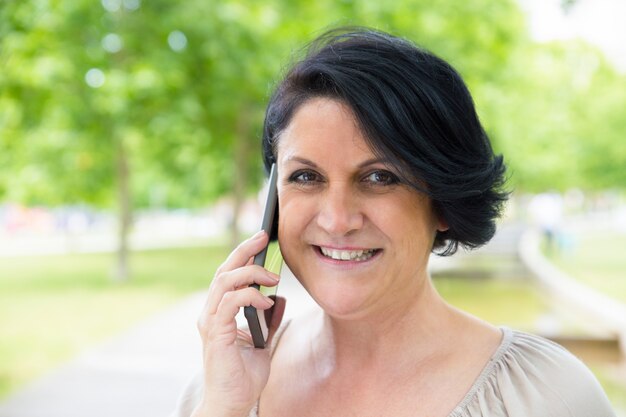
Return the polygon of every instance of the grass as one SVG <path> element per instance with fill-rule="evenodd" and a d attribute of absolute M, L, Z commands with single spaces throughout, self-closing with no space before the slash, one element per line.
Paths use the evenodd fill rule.
<path fill-rule="evenodd" d="M 160 250 L 134 253 L 131 262 L 133 279 L 125 283 L 116 283 L 109 277 L 113 261 L 111 254 L 75 255 L 0 259 L 0 356 L 0 398 L 86 348 L 117 333 L 193 291 L 207 287 L 215 269 L 227 257 L 226 247 Z"/>
<path fill-rule="evenodd" d="M 605 366 L 591 366 L 592 371 L 598 379 L 601 385 L 609 398 L 614 409 L 618 414 L 618 416 L 626 416 L 626 388 L 623 381 L 624 377 L 616 375 L 618 371 L 617 372 L 609 367 Z"/>
<path fill-rule="evenodd" d="M 442 276 L 434 279 L 435 284 L 442 297 L 451 304 L 460 309 L 496 325 L 505 325 L 509 327 L 531 331 L 539 319 L 548 309 L 546 302 L 537 288 L 526 281 L 519 279 L 500 280 L 496 279 L 473 279 L 451 278 Z"/>
<path fill-rule="evenodd" d="M 585 284 L 615 298 L 626 304 L 626 255 L 626 233 L 604 234 L 579 236 L 573 248 L 561 253 L 547 252 L 550 259 L 558 267 L 576 279 Z"/>

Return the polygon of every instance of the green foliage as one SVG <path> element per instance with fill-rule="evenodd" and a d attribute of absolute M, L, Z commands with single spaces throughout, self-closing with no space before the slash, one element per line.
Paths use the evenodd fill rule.
<path fill-rule="evenodd" d="M 626 109 L 626 77 L 617 73 L 611 68 L 598 56 L 593 70 L 585 81 L 585 95 L 575 102 L 574 107 L 576 135 L 580 157 L 581 183 L 587 188 L 595 189 L 604 188 L 624 188 L 626 184 L 626 119 L 624 109 Z"/>
<path fill-rule="evenodd" d="M 625 77 L 615 72 L 594 49 L 575 41 L 538 45 L 527 38 L 524 17 L 514 0 L 494 1 L 486 0 L 406 0 L 387 2 L 369 0 L 265 1 L 236 0 L 217 2 L 194 0 L 176 3 L 163 0 L 144 1 L 20 0 L 0 4 L 0 166 L 0 193 L 9 199 L 30 203 L 62 204 L 82 202 L 109 206 L 115 198 L 116 149 L 122 145 L 129 155 L 135 206 L 198 206 L 232 190 L 240 169 L 247 178 L 247 190 L 256 189 L 262 172 L 258 152 L 263 109 L 274 82 L 302 45 L 329 27 L 346 24 L 371 26 L 403 35 L 449 60 L 463 74 L 476 98 L 480 114 L 498 151 L 504 152 L 512 169 L 514 186 L 527 190 L 581 186 L 592 188 L 624 186 L 626 154 L 622 111 L 626 103 Z"/>
<path fill-rule="evenodd" d="M 623 188 L 626 183 L 624 173 L 626 146 L 623 136 L 626 131 L 622 117 L 617 115 L 626 104 L 626 77 L 617 73 L 597 50 L 580 41 L 540 44 L 527 43 L 517 51 L 506 70 L 509 76 L 502 86 L 503 91 L 491 91 L 485 102 L 484 120 L 498 150 L 504 153 L 513 172 L 513 182 L 518 189 L 525 191 L 563 190 L 573 187 L 595 190 L 612 187 Z"/>

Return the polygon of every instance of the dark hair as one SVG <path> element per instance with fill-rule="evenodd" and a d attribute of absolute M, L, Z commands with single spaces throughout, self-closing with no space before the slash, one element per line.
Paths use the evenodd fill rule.
<path fill-rule="evenodd" d="M 341 101 L 351 109 L 369 145 L 377 156 L 393 162 L 405 183 L 431 197 L 436 214 L 447 223 L 449 230 L 437 232 L 433 247 L 441 255 L 452 255 L 459 247 L 475 248 L 488 242 L 495 233 L 495 222 L 509 194 L 503 190 L 505 167 L 502 156 L 495 156 L 487 136 L 479 121 L 470 93 L 459 74 L 444 60 L 404 39 L 370 29 L 333 29 L 314 41 L 303 59 L 296 63 L 277 86 L 266 110 L 262 143 L 264 163 L 268 168 L 275 159 L 276 143 L 280 134 L 288 125 L 298 107 L 312 98 L 325 97 Z"/>

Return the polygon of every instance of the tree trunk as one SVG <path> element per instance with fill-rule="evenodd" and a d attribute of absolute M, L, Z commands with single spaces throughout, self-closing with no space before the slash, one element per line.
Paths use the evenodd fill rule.
<path fill-rule="evenodd" d="M 132 220 L 132 205 L 130 191 L 130 174 L 128 157 L 123 138 L 118 138 L 116 145 L 116 165 L 118 212 L 118 229 L 117 240 L 116 263 L 114 274 L 114 278 L 118 281 L 126 281 L 130 278 L 128 237 Z"/>
<path fill-rule="evenodd" d="M 236 247 L 240 242 L 241 238 L 239 226 L 239 222 L 241 211 L 245 198 L 245 192 L 247 184 L 247 172 L 249 148 L 250 145 L 247 139 L 250 132 L 250 112 L 247 106 L 242 106 L 237 122 L 235 132 L 234 157 L 235 168 L 233 190 L 233 216 L 231 226 L 231 247 Z"/>

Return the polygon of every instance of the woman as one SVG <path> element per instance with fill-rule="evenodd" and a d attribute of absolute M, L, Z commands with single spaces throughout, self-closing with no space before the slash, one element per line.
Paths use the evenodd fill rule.
<path fill-rule="evenodd" d="M 263 138 L 263 155 L 266 168 L 275 162 L 278 169 L 279 219 L 278 238 L 285 262 L 322 310 L 280 325 L 284 304 L 280 298 L 274 307 L 271 349 L 253 349 L 248 333 L 237 329 L 234 317 L 242 306 L 270 309 L 275 302 L 248 286 L 253 283 L 273 287 L 279 277 L 251 264 L 251 258 L 267 244 L 268 236 L 262 231 L 236 248 L 216 273 L 198 326 L 203 340 L 204 373 L 186 392 L 176 415 L 221 417 L 270 416 L 392 416 L 396 417 L 493 416 L 614 416 L 597 381 L 581 362 L 559 346 L 541 338 L 493 326 L 448 305 L 437 293 L 428 274 L 428 259 L 432 250 L 448 256 L 460 245 L 471 248 L 485 244 L 495 233 L 495 222 L 507 194 L 501 190 L 505 170 L 501 156 L 495 156 L 474 109 L 472 99 L 460 76 L 444 61 L 406 41 L 384 33 L 361 29 L 351 32 L 332 31 L 316 41 L 305 58 L 294 66 L 277 88 L 267 108 Z"/>

